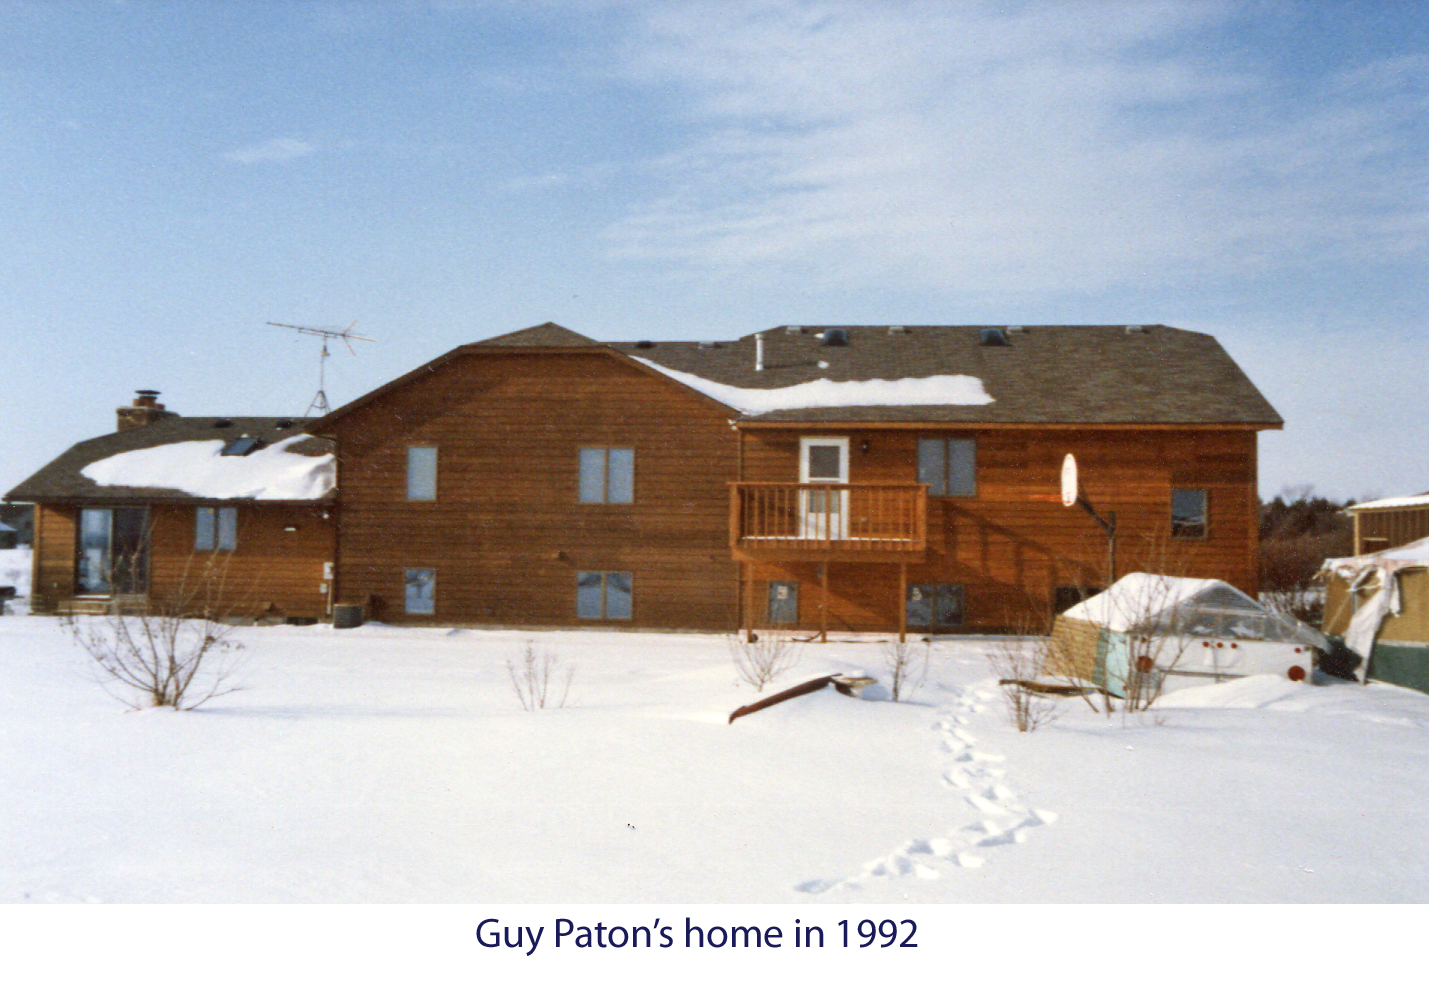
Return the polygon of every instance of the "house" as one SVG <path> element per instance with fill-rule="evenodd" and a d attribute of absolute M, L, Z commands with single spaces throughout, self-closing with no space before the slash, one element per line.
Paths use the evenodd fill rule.
<path fill-rule="evenodd" d="M 1281 428 L 1281 419 L 1212 336 L 1161 326 L 783 326 L 729 341 L 601 343 L 551 323 L 457 348 L 305 426 L 308 433 L 330 440 L 337 460 L 335 597 L 394 623 L 564 625 L 717 630 L 776 627 L 828 630 L 997 631 L 1060 609 L 1107 584 L 1107 535 L 1082 509 L 1062 506 L 1056 492 L 1064 455 L 1076 454 L 1083 493 L 1103 517 L 1116 515 L 1120 567 L 1219 579 L 1254 595 L 1257 582 L 1257 431 Z"/>
<path fill-rule="evenodd" d="M 6 499 L 35 504 L 31 610 L 37 613 L 97 613 L 120 607 L 152 606 L 161 610 L 218 612 L 243 617 L 318 618 L 329 613 L 328 578 L 335 555 L 336 531 L 332 517 L 333 459 L 328 442 L 305 434 L 303 419 L 242 417 L 179 417 L 157 401 L 156 391 L 140 391 L 134 402 L 117 410 L 117 432 L 80 442 L 13 489 Z"/>
<path fill-rule="evenodd" d="M 1389 498 L 1358 503 L 1345 509 L 1354 521 L 1354 556 L 1362 556 L 1405 545 L 1419 539 L 1429 537 L 1429 493 Z"/>
<path fill-rule="evenodd" d="M 1319 573 L 1326 583 L 1323 631 L 1340 639 L 1353 655 L 1353 664 L 1362 683 L 1372 678 L 1429 693 L 1429 538 L 1421 538 L 1398 547 L 1327 560 Z"/>

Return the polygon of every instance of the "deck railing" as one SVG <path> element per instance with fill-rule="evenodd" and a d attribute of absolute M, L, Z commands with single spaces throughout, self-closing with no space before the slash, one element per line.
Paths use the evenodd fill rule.
<path fill-rule="evenodd" d="M 927 547 L 927 484 L 871 483 L 852 484 L 741 482 L 731 483 L 730 536 L 731 547 L 751 552 L 788 551 L 870 553 L 922 553 Z"/>

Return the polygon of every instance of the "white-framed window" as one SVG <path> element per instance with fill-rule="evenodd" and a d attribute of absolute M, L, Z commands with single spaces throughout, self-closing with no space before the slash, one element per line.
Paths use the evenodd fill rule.
<path fill-rule="evenodd" d="M 409 568 L 404 570 L 404 609 L 406 614 L 421 615 L 431 615 L 435 613 L 435 568 Z"/>
<path fill-rule="evenodd" d="M 434 501 L 437 497 L 437 448 L 433 446 L 409 446 L 407 450 L 407 478 L 406 491 L 407 499 L 413 501 Z"/>
<path fill-rule="evenodd" d="M 578 571 L 576 577 L 576 611 L 578 618 L 628 620 L 632 617 L 633 599 L 633 576 L 627 572 Z"/>
<path fill-rule="evenodd" d="M 602 448 L 586 447 L 579 450 L 579 503 L 632 503 L 634 484 L 634 450 L 630 448 Z"/>
<path fill-rule="evenodd" d="M 197 507 L 195 511 L 195 541 L 194 548 L 199 551 L 231 551 L 236 549 L 237 527 L 237 507 Z"/>
<path fill-rule="evenodd" d="M 929 494 L 933 496 L 975 496 L 977 491 L 976 456 L 976 441 L 971 438 L 919 438 L 917 451 L 918 467 L 918 483 L 929 483 Z"/>
<path fill-rule="evenodd" d="M 1171 533 L 1173 537 L 1184 538 L 1205 538 L 1208 534 L 1207 493 L 1205 489 L 1189 489 L 1173 488 L 1171 492 Z"/>

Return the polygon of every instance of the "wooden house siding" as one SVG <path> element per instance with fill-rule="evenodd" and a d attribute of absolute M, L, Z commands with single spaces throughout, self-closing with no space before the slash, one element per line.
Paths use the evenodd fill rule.
<path fill-rule="evenodd" d="M 324 589 L 324 565 L 334 558 L 335 529 L 329 512 L 311 506 L 251 504 L 237 506 L 237 538 L 233 551 L 203 551 L 195 549 L 195 507 L 167 505 L 150 507 L 150 537 L 149 596 L 152 603 L 207 606 L 226 616 L 323 618 L 328 614 L 328 596 Z"/>
<path fill-rule="evenodd" d="M 1351 508 L 1355 526 L 1354 555 L 1370 554 L 1401 546 L 1429 536 L 1429 507 L 1419 506 L 1378 510 L 1356 511 Z"/>
<path fill-rule="evenodd" d="M 1104 586 L 1107 566 L 1106 534 L 1081 508 L 1064 508 L 1057 498 L 1062 460 L 1069 451 L 1077 456 L 1084 494 L 1103 516 L 1114 510 L 1118 520 L 1118 574 L 1139 570 L 1221 579 L 1255 596 L 1257 579 L 1256 435 L 1249 430 L 1119 429 L 1077 430 L 1018 428 L 870 428 L 841 432 L 832 424 L 815 430 L 761 428 L 743 431 L 742 462 L 745 480 L 785 481 L 798 479 L 800 436 L 849 437 L 849 482 L 914 482 L 917 476 L 917 439 L 931 437 L 962 437 L 976 440 L 977 484 L 973 497 L 929 497 L 928 551 L 922 560 L 906 564 L 907 583 L 956 583 L 964 586 L 966 630 L 997 630 L 1048 617 L 1057 586 Z M 831 627 L 897 629 L 903 593 L 898 566 L 828 563 L 827 621 Z M 822 586 L 818 561 L 753 564 L 751 603 L 757 624 L 765 615 L 769 580 L 798 581 L 800 626 L 818 627 Z M 1205 489 L 1209 529 L 1205 538 L 1171 538 L 1170 530 L 1172 488 Z"/>
<path fill-rule="evenodd" d="M 34 540 L 31 593 L 31 611 L 41 614 L 53 613 L 61 600 L 71 597 L 74 591 L 76 531 L 78 515 L 75 507 L 42 504 L 35 507 Z"/>
<path fill-rule="evenodd" d="M 345 602 L 363 603 L 387 622 L 547 625 L 605 624 L 663 628 L 730 629 L 736 624 L 737 572 L 728 552 L 726 483 L 736 474 L 736 437 L 725 409 L 618 356 L 588 352 L 494 350 L 465 353 L 337 418 L 324 433 L 337 440 L 341 543 L 338 596 Z M 632 503 L 580 503 L 579 458 L 582 447 L 634 450 L 634 494 Z M 634 583 L 630 620 L 583 620 L 575 613 L 577 572 L 630 573 Z M 411 445 L 437 448 L 436 500 L 407 500 L 407 450 Z M 405 611 L 404 577 L 407 569 L 435 570 L 434 613 L 414 616 Z"/>
<path fill-rule="evenodd" d="M 147 602 L 155 606 L 189 604 L 188 610 L 212 609 L 229 616 L 324 617 L 327 612 L 327 594 L 322 591 L 324 564 L 334 559 L 335 530 L 330 515 L 318 507 L 298 505 L 238 505 L 238 539 L 234 551 L 209 552 L 195 550 L 195 505 L 149 505 L 148 510 Z M 36 507 L 34 568 L 31 605 L 35 613 L 56 613 L 76 596 L 76 549 L 79 506 L 41 504 Z"/>

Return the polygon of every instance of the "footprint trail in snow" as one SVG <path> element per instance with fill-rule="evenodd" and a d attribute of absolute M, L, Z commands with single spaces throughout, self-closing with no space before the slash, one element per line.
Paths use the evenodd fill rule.
<path fill-rule="evenodd" d="M 877 878 L 913 876 L 918 879 L 937 879 L 950 870 L 980 868 L 997 847 L 1025 843 L 1034 829 L 1056 822 L 1057 813 L 1025 806 L 1014 791 L 1003 783 L 1005 757 L 980 746 L 976 736 L 963 727 L 970 715 L 984 712 L 997 697 L 997 691 L 976 687 L 960 688 L 940 710 L 933 728 L 938 733 L 942 750 L 951 755 L 951 764 L 942 775 L 943 783 L 962 797 L 957 803 L 974 819 L 937 837 L 911 840 L 890 853 L 866 863 L 858 874 L 842 879 L 813 879 L 797 885 L 794 890 L 814 894 L 835 890 L 859 889 L 864 882 Z"/>

